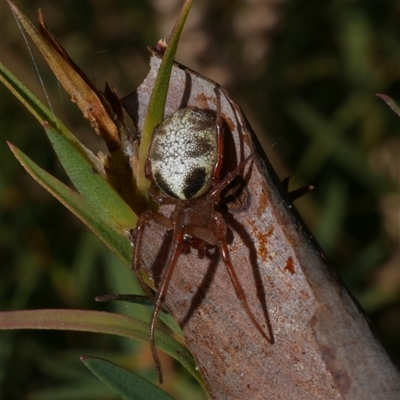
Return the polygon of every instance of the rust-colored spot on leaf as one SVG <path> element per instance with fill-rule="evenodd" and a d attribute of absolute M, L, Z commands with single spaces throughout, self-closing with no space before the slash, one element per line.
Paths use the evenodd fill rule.
<path fill-rule="evenodd" d="M 268 254 L 267 243 L 267 236 L 266 234 L 259 231 L 255 232 L 255 234 L 258 244 L 258 253 L 261 258 L 262 261 L 264 262 L 267 258 Z"/>
<path fill-rule="evenodd" d="M 224 115 L 224 119 L 230 131 L 233 131 L 235 129 L 235 125 L 231 118 L 229 118 L 225 116 Z"/>
<path fill-rule="evenodd" d="M 267 238 L 270 238 L 272 235 L 274 231 L 274 227 L 272 225 L 268 230 L 266 234 Z"/>
<path fill-rule="evenodd" d="M 289 256 L 288 260 L 287 258 L 287 262 L 286 265 L 284 269 L 289 271 L 292 274 L 296 273 L 295 272 L 294 266 L 294 262 L 292 256 Z"/>
<path fill-rule="evenodd" d="M 267 239 L 266 235 L 260 232 L 257 232 L 256 236 L 258 241 L 259 247 L 259 254 L 263 262 L 266 261 L 268 255 L 267 244 Z"/>
<path fill-rule="evenodd" d="M 203 109 L 209 109 L 208 98 L 202 93 L 201 93 L 196 96 L 196 107 Z"/>
<path fill-rule="evenodd" d="M 268 255 L 268 250 L 267 246 L 268 240 L 271 236 L 275 228 L 271 227 L 270 228 L 266 233 L 265 233 L 255 230 L 255 237 L 257 238 L 259 254 L 261 258 L 261 259 L 264 263 L 267 259 Z"/>

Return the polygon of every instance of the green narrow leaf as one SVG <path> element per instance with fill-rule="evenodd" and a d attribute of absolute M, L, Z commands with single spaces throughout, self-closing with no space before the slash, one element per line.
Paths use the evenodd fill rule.
<path fill-rule="evenodd" d="M 146 307 L 147 309 L 154 310 L 154 303 L 147 296 L 126 294 L 107 294 L 105 295 L 97 296 L 95 300 L 99 302 L 113 301 L 117 300 L 121 301 L 125 301 L 134 304 L 140 305 Z M 161 310 L 158 316 L 161 321 L 171 329 L 177 336 L 181 338 L 183 337 L 183 333 L 179 325 L 175 319 L 167 312 Z"/>
<path fill-rule="evenodd" d="M 315 235 L 325 252 L 333 251 L 336 242 L 341 232 L 341 228 L 343 225 L 348 205 L 347 203 L 348 195 L 346 183 L 335 177 L 327 183 L 327 187 L 324 193 L 324 200 L 322 210 L 319 217 L 319 223 L 316 228 Z"/>
<path fill-rule="evenodd" d="M 148 343 L 149 339 L 149 324 L 131 317 L 108 312 L 77 310 L 53 309 L 43 310 L 29 310 L 2 312 L 0 313 L 1 329 L 35 329 L 66 330 L 93 332 L 122 336 Z M 187 348 L 169 335 L 159 329 L 156 329 L 155 336 L 155 342 L 156 346 L 182 364 L 194 377 L 203 386 L 203 380 L 197 370 L 193 357 Z"/>
<path fill-rule="evenodd" d="M 46 121 L 53 126 L 57 126 L 64 136 L 68 140 L 83 154 L 84 154 L 93 166 L 97 170 L 105 177 L 105 172 L 103 166 L 97 157 L 88 149 L 75 138 L 65 126 L 62 121 L 57 118 L 54 113 L 41 102 L 19 79 L 0 62 L 0 80 L 28 110 L 42 125 Z"/>
<path fill-rule="evenodd" d="M 126 400 L 172 400 L 173 398 L 161 389 L 142 378 L 107 360 L 95 357 L 87 356 L 82 356 L 81 360 L 89 370 L 123 399 Z"/>
<path fill-rule="evenodd" d="M 141 141 L 139 153 L 139 169 L 137 181 L 137 190 L 136 194 L 143 197 L 148 200 L 148 194 L 149 182 L 145 177 L 145 173 L 144 168 L 153 132 L 156 126 L 163 121 L 164 117 L 165 105 L 167 97 L 170 78 L 173 64 L 180 37 L 182 31 L 191 7 L 192 0 L 186 0 L 181 12 L 180 16 L 176 23 L 172 32 L 159 69 L 150 98 L 141 136 Z"/>
<path fill-rule="evenodd" d="M 129 241 L 126 236 L 113 229 L 101 219 L 97 217 L 97 215 L 89 204 L 87 204 L 80 194 L 76 192 L 41 168 L 20 150 L 11 144 L 9 144 L 11 150 L 21 164 L 31 176 L 83 222 L 127 265 L 131 264 L 132 249 Z"/>
<path fill-rule="evenodd" d="M 122 199 L 119 195 L 108 183 L 104 178 L 104 171 L 103 167 L 96 157 L 80 143 L 43 103 L 42 103 L 9 71 L 2 65 L 0 65 L 0 79 L 42 124 L 63 166 L 74 185 L 97 214 L 104 222 L 123 234 L 136 225 L 137 218 L 133 211 Z"/>
<path fill-rule="evenodd" d="M 95 210 L 98 216 L 115 229 L 124 234 L 130 229 L 136 226 L 137 218 L 133 211 L 123 200 L 120 196 L 104 179 L 101 175 L 76 148 L 70 141 L 66 140 L 65 136 L 56 128 L 45 123 L 44 127 L 54 149 L 69 177 L 74 185 L 85 199 L 90 206 Z"/>

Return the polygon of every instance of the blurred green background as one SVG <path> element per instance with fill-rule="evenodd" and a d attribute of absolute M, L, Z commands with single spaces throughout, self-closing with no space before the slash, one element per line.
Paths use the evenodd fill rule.
<path fill-rule="evenodd" d="M 374 93 L 384 93 L 400 100 L 399 2 L 395 0 L 366 1 L 346 0 L 309 1 L 251 0 L 194 0 L 194 6 L 185 29 L 177 58 L 180 62 L 217 81 L 229 90 L 242 106 L 280 177 L 292 176 L 291 189 L 313 183 L 314 191 L 296 202 L 296 206 L 352 293 L 365 309 L 391 356 L 400 362 L 400 203 L 399 192 L 400 170 L 400 120 Z M 100 305 L 94 302 L 95 295 L 107 293 L 131 293 L 136 287 L 132 275 L 82 224 L 30 178 L 8 150 L 5 141 L 10 141 L 29 155 L 33 160 L 56 176 L 67 180 L 39 124 L 5 88 L 1 85 L 1 177 L 0 203 L 1 207 L 1 310 L 45 308 L 67 308 L 108 309 L 123 313 L 143 313 L 133 306 L 124 304 Z M 76 0 L 19 0 L 15 3 L 31 20 L 36 21 L 36 10 L 41 7 L 46 22 L 74 60 L 100 89 L 107 80 L 122 96 L 131 92 L 145 77 L 148 67 L 147 46 L 152 45 L 161 37 L 168 37 L 182 2 L 157 0 L 114 1 Z M 79 362 L 79 355 L 88 354 L 103 356 L 150 379 L 155 379 L 154 367 L 148 347 L 115 337 L 69 332 L 1 332 L 0 376 L 3 399 L 111 399 L 116 398 Z M 35 63 L 6 1 L 1 0 L 1 61 L 19 77 L 47 105 L 49 100 L 55 112 L 80 139 L 94 151 L 104 148 L 31 44 Z M 178 398 L 203 398 L 195 384 L 169 359 L 163 359 L 165 389 Z M 36 69 L 46 90 L 44 94 Z"/>

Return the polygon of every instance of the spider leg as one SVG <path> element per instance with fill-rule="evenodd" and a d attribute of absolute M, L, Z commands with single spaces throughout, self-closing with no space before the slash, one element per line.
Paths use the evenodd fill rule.
<path fill-rule="evenodd" d="M 214 202 L 218 202 L 221 191 L 231 183 L 239 174 L 240 170 L 244 168 L 245 164 L 252 158 L 252 154 L 251 154 L 243 160 L 236 168 L 225 176 L 224 179 L 214 186 L 210 191 L 207 196 L 207 200 L 210 201 Z"/>
<path fill-rule="evenodd" d="M 218 245 L 220 252 L 221 256 L 228 271 L 229 276 L 237 295 L 251 320 L 253 324 L 261 334 L 270 344 L 274 343 L 273 337 L 268 337 L 264 330 L 261 326 L 252 312 L 248 303 L 244 292 L 230 258 L 228 245 L 226 239 L 226 233 L 227 229 L 226 224 L 222 217 L 217 214 L 214 216 L 217 228 L 217 233 Z"/>
<path fill-rule="evenodd" d="M 221 104 L 219 84 L 215 87 L 216 99 L 217 116 L 216 127 L 216 132 L 217 146 L 216 150 L 217 156 L 217 160 L 214 166 L 211 179 L 214 187 L 218 183 L 219 179 L 220 171 L 222 166 L 223 160 L 224 136 L 224 123 L 221 112 Z"/>
<path fill-rule="evenodd" d="M 163 382 L 159 357 L 155 345 L 155 325 L 157 316 L 165 299 L 169 286 L 178 258 L 182 251 L 185 231 L 182 227 L 174 231 L 172 242 L 172 248 L 169 253 L 167 262 L 163 276 L 156 296 L 155 305 L 150 325 L 150 345 L 152 354 L 155 364 L 160 384 Z"/>
<path fill-rule="evenodd" d="M 146 225 L 148 221 L 153 220 L 160 224 L 168 229 L 173 229 L 173 225 L 171 221 L 166 217 L 156 212 L 148 210 L 141 214 L 138 220 L 133 239 L 132 243 L 134 248 L 133 253 L 132 268 L 142 288 L 147 296 L 154 302 L 154 297 L 150 290 L 148 286 L 144 281 L 140 271 L 141 261 L 141 248 L 143 240 L 144 230 Z"/>

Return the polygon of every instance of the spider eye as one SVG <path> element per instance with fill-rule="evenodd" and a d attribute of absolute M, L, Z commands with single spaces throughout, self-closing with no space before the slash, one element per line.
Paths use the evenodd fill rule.
<path fill-rule="evenodd" d="M 151 172 L 158 187 L 167 195 L 174 198 L 185 200 L 200 196 L 206 192 L 211 186 L 211 178 L 214 166 L 217 160 L 216 114 L 212 111 L 193 108 L 180 109 L 160 124 L 154 131 L 149 153 L 149 157 L 151 161 Z"/>

